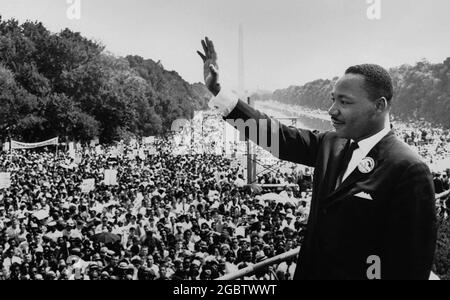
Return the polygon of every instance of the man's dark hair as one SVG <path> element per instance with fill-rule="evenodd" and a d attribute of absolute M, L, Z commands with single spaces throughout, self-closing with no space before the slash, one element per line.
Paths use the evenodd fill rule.
<path fill-rule="evenodd" d="M 390 103 L 393 97 L 393 88 L 392 79 L 387 70 L 380 66 L 375 64 L 363 64 L 359 65 L 353 66 L 346 70 L 345 74 L 358 74 L 364 76 L 365 80 L 365 88 L 371 100 L 375 100 L 384 97 L 387 99 L 388 103 Z"/>

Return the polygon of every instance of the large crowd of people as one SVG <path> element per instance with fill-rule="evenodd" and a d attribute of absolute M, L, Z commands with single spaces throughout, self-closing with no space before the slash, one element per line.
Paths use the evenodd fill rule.
<path fill-rule="evenodd" d="M 264 167 L 258 172 L 257 183 L 276 185 L 269 190 L 246 185 L 244 164 L 245 160 L 237 150 L 222 156 L 226 151 L 216 147 L 222 143 L 218 135 L 208 139 L 209 134 L 220 132 L 221 123 L 212 119 L 194 122 L 196 132 L 187 134 L 184 130 L 169 138 L 157 138 L 149 145 L 138 143 L 105 147 L 97 145 L 77 146 L 75 150 L 47 148 L 35 150 L 18 150 L 0 153 L 0 173 L 9 173 L 11 181 L 10 186 L 0 190 L 0 280 L 204 280 L 215 279 L 301 246 L 309 211 L 313 170 L 291 165 L 276 168 L 274 172 L 267 168 L 269 158 L 264 162 L 266 154 L 260 152 Z M 287 280 L 293 277 L 296 266 L 295 258 L 276 265 L 268 267 L 245 279 Z M 426 137 L 426 143 L 437 143 L 442 150 L 448 140 L 435 141 L 441 134 L 432 130 Z M 434 183 L 442 182 L 442 190 L 449 189 L 448 175 L 441 174 Z M 107 180 L 105 173 L 113 169 L 118 176 L 112 180 Z M 442 214 L 448 214 L 446 203 L 442 201 Z M 198 141 L 186 147 L 190 138 Z M 93 180 L 93 186 L 86 186 L 86 180 Z M 198 149 L 191 151 L 194 144 Z"/>
<path fill-rule="evenodd" d="M 307 196 L 302 201 L 298 190 L 284 189 L 284 197 L 292 201 L 281 201 L 276 197 L 263 199 L 256 190 L 245 186 L 239 166 L 232 168 L 230 158 L 213 154 L 172 155 L 172 141 L 157 141 L 156 155 L 142 149 L 136 157 L 133 147 L 126 147 L 117 156 L 117 148 L 87 148 L 77 154 L 81 156 L 77 163 L 63 151 L 56 153 L 50 149 L 17 151 L 0 154 L 0 171 L 11 173 L 11 187 L 0 191 L 0 279 L 25 280 L 127 280 L 214 279 L 299 246 L 307 219 Z M 270 279 L 287 279 L 292 277 L 296 262 L 292 261 L 266 270 L 251 278 Z M 117 184 L 104 184 L 105 170 L 117 169 Z M 84 192 L 82 186 L 85 179 L 95 179 L 95 188 Z M 282 174 L 272 176 L 265 175 L 266 180 L 277 180 Z M 298 182 L 299 178 L 289 177 L 290 182 Z"/>
<path fill-rule="evenodd" d="M 393 122 L 394 128 L 398 136 L 406 143 L 420 154 L 429 166 L 432 172 L 436 195 L 440 195 L 444 194 L 450 190 L 450 131 L 434 126 L 427 122 L 420 120 L 418 121 L 412 121 L 408 123 L 400 122 Z M 450 196 L 444 196 L 436 201 L 438 215 L 442 218 L 447 219 L 450 215 Z"/>
<path fill-rule="evenodd" d="M 417 121 L 408 123 L 400 122 L 394 122 L 394 127 L 399 137 L 400 137 L 421 155 L 434 171 L 441 171 L 447 169 L 450 165 L 438 165 L 450 157 L 450 130 L 447 130 L 434 126 L 427 122 L 423 121 Z"/>

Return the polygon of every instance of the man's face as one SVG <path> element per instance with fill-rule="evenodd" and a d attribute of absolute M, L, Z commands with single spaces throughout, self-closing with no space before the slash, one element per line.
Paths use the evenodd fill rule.
<path fill-rule="evenodd" d="M 183 263 L 183 267 L 186 271 L 190 266 L 190 261 L 187 257 L 186 259 L 184 259 Z"/>
<path fill-rule="evenodd" d="M 29 253 L 25 255 L 24 260 L 26 262 L 31 262 L 32 260 L 32 255 Z"/>
<path fill-rule="evenodd" d="M 159 270 L 160 276 L 160 277 L 165 278 L 166 276 L 166 268 L 164 267 L 160 267 L 160 272 Z"/>
<path fill-rule="evenodd" d="M 147 256 L 149 253 L 148 247 L 142 247 L 141 251 L 141 255 L 143 256 Z"/>
<path fill-rule="evenodd" d="M 110 265 L 114 267 L 115 267 L 117 266 L 119 261 L 119 257 L 115 256 L 113 256 L 110 262 Z"/>
<path fill-rule="evenodd" d="M 345 74 L 336 84 L 332 93 L 333 104 L 329 110 L 329 114 L 332 118 L 333 125 L 339 137 L 359 141 L 374 134 L 374 129 L 379 121 L 379 116 L 377 113 L 375 102 L 369 99 L 369 96 L 364 87 L 365 78 L 361 75 L 353 74 Z"/>

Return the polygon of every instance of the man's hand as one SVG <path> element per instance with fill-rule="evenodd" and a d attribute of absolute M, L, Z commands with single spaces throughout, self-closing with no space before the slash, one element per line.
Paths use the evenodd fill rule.
<path fill-rule="evenodd" d="M 206 37 L 204 38 L 206 39 L 201 41 L 202 46 L 205 53 L 204 54 L 199 51 L 196 51 L 202 59 L 204 63 L 204 74 L 205 84 L 211 93 L 216 96 L 220 93 L 221 87 L 219 81 L 219 74 L 217 60 L 217 54 L 214 48 L 213 42 Z"/>

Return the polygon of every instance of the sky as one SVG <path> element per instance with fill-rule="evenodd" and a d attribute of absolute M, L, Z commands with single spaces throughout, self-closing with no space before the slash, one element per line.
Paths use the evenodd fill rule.
<path fill-rule="evenodd" d="M 238 86 L 238 41 L 239 23 L 244 27 L 244 62 L 245 88 L 251 91 L 286 88 L 291 85 L 300 85 L 316 79 L 332 78 L 343 74 L 347 67 L 361 63 L 376 63 L 388 68 L 398 66 L 405 63 L 412 64 L 424 58 L 434 63 L 440 63 L 450 56 L 450 20 L 448 16 L 450 1 L 445 0 L 228 0 L 26 0 L 0 0 L 0 14 L 3 19 L 15 18 L 22 22 L 26 20 L 39 20 L 52 32 L 58 32 L 67 27 L 103 44 L 109 52 L 118 56 L 136 55 L 162 62 L 165 69 L 177 71 L 189 83 L 204 81 L 202 63 L 195 50 L 201 50 L 200 40 L 206 35 L 213 40 L 218 54 L 222 85 L 233 90 Z M 73 1 L 81 2 L 80 19 L 69 19 L 67 12 Z M 373 7 L 375 1 L 381 1 L 380 10 L 369 10 L 379 14 L 380 19 L 374 20 L 368 18 L 368 10 Z"/>

